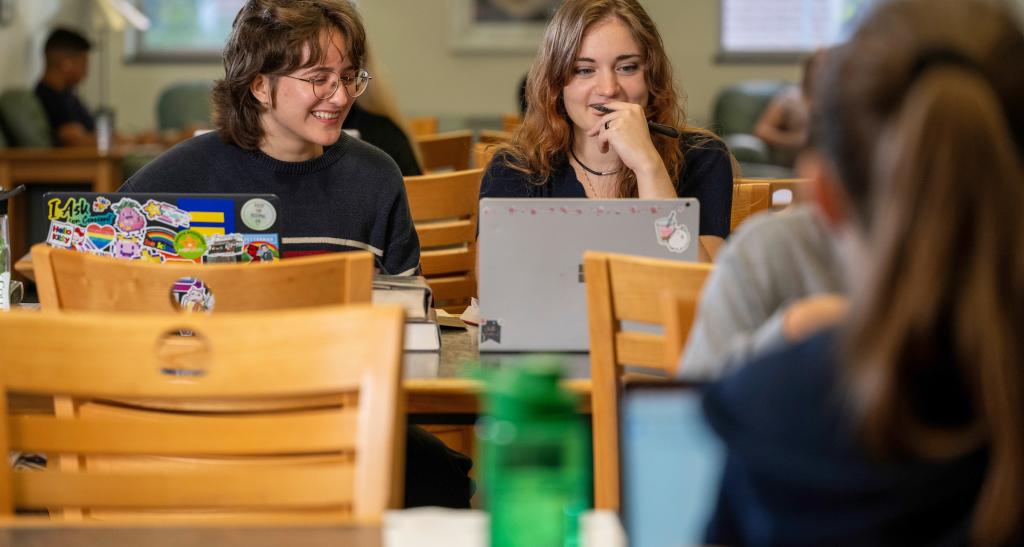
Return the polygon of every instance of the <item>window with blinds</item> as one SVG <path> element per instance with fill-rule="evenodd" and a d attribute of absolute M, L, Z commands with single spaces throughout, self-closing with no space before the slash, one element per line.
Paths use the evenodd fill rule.
<path fill-rule="evenodd" d="M 724 56 L 739 56 L 790 57 L 800 55 L 820 47 L 837 43 L 846 37 L 866 10 L 876 0 L 721 0 L 720 50 Z"/>

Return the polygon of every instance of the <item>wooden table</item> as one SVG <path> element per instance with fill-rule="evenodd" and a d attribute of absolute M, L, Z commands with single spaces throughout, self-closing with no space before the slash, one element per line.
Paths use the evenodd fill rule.
<path fill-rule="evenodd" d="M 0 150 L 0 187 L 9 189 L 19 184 L 90 184 L 92 192 L 114 192 L 122 182 L 122 164 L 124 155 L 120 150 L 102 154 L 91 148 L 12 148 Z M 19 257 L 24 255 L 28 248 L 27 197 L 23 195 L 12 199 L 9 208 L 9 219 L 12 256 Z"/>
<path fill-rule="evenodd" d="M 274 547 L 290 545 L 299 545 L 307 547 L 377 547 L 384 544 L 380 526 L 354 523 L 336 523 L 293 525 L 226 525 L 222 523 L 207 525 L 138 525 L 134 526 L 65 524 L 47 520 L 23 519 L 29 522 L 16 522 L 9 520 L 0 523 L 0 547 L 185 547 Z"/>

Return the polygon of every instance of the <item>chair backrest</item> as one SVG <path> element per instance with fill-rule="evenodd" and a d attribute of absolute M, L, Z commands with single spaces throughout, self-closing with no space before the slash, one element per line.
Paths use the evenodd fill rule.
<path fill-rule="evenodd" d="M 715 100 L 712 127 L 717 134 L 724 136 L 735 134 L 751 134 L 760 116 L 774 95 L 791 84 L 783 81 L 742 81 L 731 85 L 720 91 Z"/>
<path fill-rule="evenodd" d="M 620 504 L 619 485 L 618 404 L 624 364 L 659 370 L 668 376 L 674 373 L 693 319 L 704 281 L 712 269 L 711 265 L 589 251 L 584 254 L 584 272 L 586 283 L 589 327 L 592 395 L 595 508 L 617 510 Z M 624 328 L 623 321 L 661 326 L 662 334 Z"/>
<path fill-rule="evenodd" d="M 53 135 L 44 108 L 32 90 L 21 88 L 11 88 L 0 93 L 0 119 L 11 141 L 9 145 L 19 147 L 54 147 Z"/>
<path fill-rule="evenodd" d="M 172 286 L 182 278 L 199 279 L 213 296 L 216 311 L 252 311 L 371 302 L 373 259 L 368 252 L 335 253 L 289 259 L 274 263 L 241 264 L 150 263 L 136 260 L 121 260 L 52 248 L 43 243 L 32 247 L 32 262 L 42 309 L 107 311 L 176 312 L 181 308 L 171 297 Z"/>
<path fill-rule="evenodd" d="M 504 132 L 513 133 L 519 128 L 523 120 L 518 114 L 506 113 L 502 115 L 502 127 Z"/>
<path fill-rule="evenodd" d="M 476 296 L 476 241 L 479 189 L 484 169 L 467 170 L 404 178 L 411 211 L 421 246 L 421 267 L 433 293 L 436 306 L 451 312 L 461 313 L 468 304 L 470 298 Z"/>
<path fill-rule="evenodd" d="M 757 182 L 740 184 L 734 181 L 731 211 L 731 231 L 735 231 L 739 225 L 753 214 L 770 209 L 772 195 L 770 183 L 764 182 Z"/>
<path fill-rule="evenodd" d="M 404 414 L 400 390 L 403 314 L 398 306 L 353 306 L 212 316 L 108 313 L 46 313 L 15 311 L 0 317 L 0 454 L 16 451 L 44 454 L 62 462 L 43 471 L 0 469 L 0 515 L 10 517 L 15 509 L 158 510 L 336 514 L 375 519 L 401 503 Z M 35 414 L 8 415 L 7 397 L 11 393 L 74 398 L 79 401 L 140 398 L 172 402 L 179 401 L 331 398 L 336 404 L 295 412 L 255 410 L 218 415 L 167 413 L 155 418 L 132 420 L 76 412 L 62 416 Z M 152 458 L 162 463 L 155 465 L 96 467 L 88 462 L 91 457 Z M 192 351 L 171 361 L 160 349 L 165 341 L 191 341 Z M 191 465 L 167 465 L 168 460 L 182 459 Z M 181 329 L 189 329 L 193 337 L 176 336 Z M 54 337 L 59 331 L 76 335 Z"/>
<path fill-rule="evenodd" d="M 415 138 L 416 137 L 436 134 L 438 132 L 439 120 L 437 116 L 420 116 L 407 118 L 407 122 L 410 130 Z"/>
<path fill-rule="evenodd" d="M 489 142 L 476 142 L 473 147 L 474 167 L 479 168 L 485 168 L 489 165 L 497 150 L 497 144 Z"/>
<path fill-rule="evenodd" d="M 739 178 L 734 181 L 735 185 L 757 184 L 766 183 L 769 185 L 770 199 L 770 207 L 774 210 L 781 210 L 792 204 L 803 202 L 808 198 L 808 180 L 797 178 Z"/>
<path fill-rule="evenodd" d="M 190 81 L 172 84 L 161 91 L 157 103 L 157 123 L 160 130 L 174 129 L 181 130 L 193 126 L 212 127 L 212 112 L 211 93 L 213 85 L 212 81 Z"/>
<path fill-rule="evenodd" d="M 462 130 L 423 136 L 416 136 L 414 139 L 420 150 L 423 166 L 425 172 L 437 171 L 445 169 L 458 170 L 464 170 L 469 168 L 470 151 L 472 142 L 472 130 Z"/>

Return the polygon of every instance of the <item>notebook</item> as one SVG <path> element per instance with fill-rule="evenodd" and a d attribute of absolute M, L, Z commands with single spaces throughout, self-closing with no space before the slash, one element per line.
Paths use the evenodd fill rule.
<path fill-rule="evenodd" d="M 43 195 L 44 213 L 49 223 L 46 242 L 51 246 L 117 258 L 164 262 L 180 261 L 202 263 L 278 261 L 280 257 L 280 202 L 276 195 L 236 194 L 147 194 L 139 193 L 105 194 L 82 192 L 51 192 Z"/>
<path fill-rule="evenodd" d="M 626 383 L 620 401 L 620 481 L 622 520 L 631 546 L 703 545 L 706 526 L 714 510 L 725 458 L 724 447 L 704 420 L 698 385 L 684 382 Z"/>
<path fill-rule="evenodd" d="M 699 205 L 696 199 L 647 200 L 537 199 L 486 198 L 480 201 L 478 248 L 479 259 L 480 351 L 587 351 L 589 346 L 587 310 L 582 261 L 583 251 L 594 250 L 686 261 L 698 260 Z"/>

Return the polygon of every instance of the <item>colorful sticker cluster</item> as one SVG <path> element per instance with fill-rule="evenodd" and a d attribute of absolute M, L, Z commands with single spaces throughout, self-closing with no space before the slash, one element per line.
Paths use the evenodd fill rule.
<path fill-rule="evenodd" d="M 181 261 L 196 262 L 252 262 L 275 261 L 280 258 L 277 234 L 235 233 L 235 202 L 229 199 L 199 197 L 178 199 L 178 205 L 152 199 L 141 203 L 129 196 L 115 201 L 101 195 L 91 200 L 84 197 L 51 198 L 47 203 L 50 226 L 46 242 L 52 246 L 98 255 L 155 262 Z M 261 198 L 253 198 L 242 206 L 242 224 L 253 230 L 269 229 L 276 219 L 276 211 L 271 203 Z"/>

